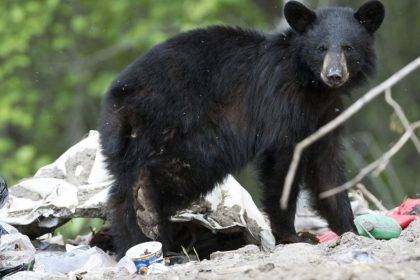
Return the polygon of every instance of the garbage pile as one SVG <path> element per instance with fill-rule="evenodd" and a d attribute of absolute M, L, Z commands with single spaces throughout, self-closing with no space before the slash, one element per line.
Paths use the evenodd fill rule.
<path fill-rule="evenodd" d="M 87 137 L 69 149 L 53 163 L 42 168 L 31 178 L 23 180 L 11 188 L 8 193 L 4 181 L 0 180 L 0 277 L 19 271 L 33 271 L 40 275 L 54 276 L 54 279 L 81 279 L 88 273 L 96 276 L 90 279 L 103 279 L 104 272 L 110 277 L 128 276 L 138 272 L 149 273 L 166 273 L 168 269 L 162 256 L 155 252 L 156 244 L 141 244 L 131 250 L 124 258 L 117 262 L 112 255 L 97 247 L 89 246 L 92 235 L 80 238 L 76 245 L 65 244 L 58 236 L 52 236 L 51 232 L 71 219 L 81 217 L 106 219 L 107 215 L 106 200 L 108 191 L 113 181 L 105 168 L 104 159 L 100 149 L 98 132 L 92 130 Z M 216 186 L 213 191 L 189 207 L 175 214 L 171 219 L 174 223 L 187 224 L 186 229 L 199 229 L 201 234 L 207 234 L 206 246 L 209 254 L 220 248 L 220 233 L 238 248 L 250 243 L 257 245 L 268 253 L 275 250 L 275 241 L 266 217 L 255 204 L 251 196 L 230 174 L 223 183 Z M 388 239 L 398 237 L 403 229 L 419 216 L 420 199 L 408 200 L 398 208 L 386 213 L 370 210 L 361 193 L 352 193 L 351 198 L 353 211 L 357 217 L 355 221 L 360 235 L 376 239 Z M 308 231 L 318 235 L 320 243 L 336 241 L 340 238 L 328 229 L 327 223 L 309 208 L 304 193 L 299 200 L 295 226 L 298 232 Z M 185 252 L 185 256 L 188 260 L 199 259 L 199 255 L 190 257 L 189 252 Z M 13 277 L 24 276 L 26 272 L 19 272 Z M 359 258 L 365 258 L 362 253 Z M 166 263 L 172 262 L 166 258 Z M 215 239 L 211 243 L 208 239 Z"/>
<path fill-rule="evenodd" d="M 5 224 L 12 225 L 18 230 L 19 234 L 26 237 L 25 241 L 33 240 L 47 233 L 51 232 L 71 219 L 80 217 L 89 218 L 107 218 L 106 200 L 108 191 L 112 183 L 112 178 L 105 169 L 104 160 L 99 144 L 99 135 L 97 131 L 91 131 L 87 137 L 69 149 L 54 162 L 38 170 L 32 178 L 22 180 L 10 189 L 7 202 L 3 194 L 4 205 L 0 212 L 0 220 Z M 233 176 L 229 175 L 222 184 L 217 185 L 213 191 L 195 203 L 189 208 L 178 212 L 171 218 L 174 223 L 193 223 L 197 226 L 206 229 L 209 236 L 220 233 L 240 239 L 238 243 L 244 245 L 250 242 L 261 246 L 267 250 L 272 250 L 276 244 L 268 222 L 261 211 L 257 207 L 248 192 L 235 180 Z M 48 257 L 59 254 L 61 258 L 67 259 L 62 251 Z M 16 266 L 4 264 L 0 270 Z M 70 250 L 66 246 L 66 252 L 73 254 Z M 35 258 L 35 263 L 40 263 L 40 259 Z M 28 260 L 22 260 L 22 263 L 28 264 Z M 84 249 L 77 248 L 77 253 Z M 11 234 L 6 234 L 2 240 Z M 213 244 L 217 242 L 216 238 Z"/>
<path fill-rule="evenodd" d="M 108 188 L 112 183 L 112 178 L 105 169 L 103 157 L 100 151 L 98 142 L 99 134 L 95 131 L 91 131 L 87 137 L 69 149 L 54 162 L 38 170 L 32 178 L 22 180 L 10 189 L 8 202 L 0 211 L 0 220 L 16 227 L 22 233 L 34 238 L 52 231 L 72 218 L 82 217 L 93 218 L 106 218 L 106 209 L 105 205 Z"/>

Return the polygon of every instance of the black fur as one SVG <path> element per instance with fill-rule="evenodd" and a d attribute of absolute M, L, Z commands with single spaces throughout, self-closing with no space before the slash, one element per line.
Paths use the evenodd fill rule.
<path fill-rule="evenodd" d="M 290 30 L 277 34 L 270 35 L 244 29 L 218 26 L 183 33 L 155 47 L 124 70 L 110 88 L 104 103 L 100 128 L 102 145 L 110 171 L 116 178 L 109 197 L 113 231 L 119 256 L 123 255 L 127 248 L 147 239 L 137 226 L 132 189 L 139 179 L 146 180 L 151 201 L 159 215 L 159 238 L 168 250 L 171 243 L 171 228 L 168 217 L 209 191 L 228 174 L 239 170 L 255 159 L 264 187 L 264 206 L 279 242 L 291 242 L 298 241 L 294 227 L 295 204 L 300 184 L 312 191 L 315 206 L 328 221 L 332 229 L 339 233 L 354 230 L 353 217 L 346 191 L 320 202 L 318 193 L 345 182 L 341 152 L 339 130 L 325 137 L 304 153 L 293 188 L 288 211 L 280 211 L 279 198 L 295 144 L 338 115 L 342 109 L 341 96 L 374 72 L 375 58 L 372 33 L 357 21 L 351 8 L 325 8 L 316 12 L 316 18 L 300 33 Z M 319 78 L 324 54 L 317 48 L 321 43 L 327 47 L 344 43 L 352 46 L 353 51 L 345 53 L 351 78 L 345 85 L 337 89 L 330 88 Z"/>

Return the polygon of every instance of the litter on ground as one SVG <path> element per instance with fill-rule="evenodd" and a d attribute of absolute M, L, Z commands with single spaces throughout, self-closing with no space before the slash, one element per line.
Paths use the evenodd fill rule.
<path fill-rule="evenodd" d="M 65 244 L 61 236 L 51 236 L 53 230 L 73 218 L 82 217 L 107 219 L 106 196 L 113 179 L 106 171 L 98 141 L 98 133 L 92 130 L 87 137 L 72 147 L 51 164 L 40 169 L 33 177 L 21 181 L 7 192 L 4 182 L 0 181 L 0 275 L 8 279 L 132 279 L 148 273 L 148 279 L 235 279 L 239 278 L 266 279 L 270 277 L 310 279 L 315 275 L 320 279 L 366 279 L 386 277 L 388 279 L 419 278 L 420 272 L 420 199 L 408 199 L 392 211 L 376 211 L 368 208 L 368 204 L 360 193 L 354 192 L 350 196 L 359 236 L 349 232 L 340 236 L 329 230 L 326 221 L 321 218 L 309 207 L 304 193 L 299 199 L 295 225 L 297 232 L 309 232 L 317 236 L 320 244 L 316 245 L 301 243 L 276 246 L 269 224 L 263 212 L 257 207 L 249 193 L 230 175 L 210 193 L 189 207 L 175 214 L 171 219 L 174 223 L 192 225 L 184 228 L 198 232 L 185 232 L 185 236 L 201 235 L 192 248 L 195 254 L 185 250 L 183 254 L 164 259 L 159 250 L 155 251 L 150 244 L 140 244 L 117 262 L 112 253 L 94 246 L 94 241 L 107 236 L 107 232 L 79 236 L 69 244 Z M 203 260 L 196 252 L 196 247 L 209 258 Z"/>

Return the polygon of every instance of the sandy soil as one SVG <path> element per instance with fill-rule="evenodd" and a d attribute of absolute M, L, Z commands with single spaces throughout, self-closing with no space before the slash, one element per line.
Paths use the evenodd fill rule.
<path fill-rule="evenodd" d="M 148 275 L 147 279 L 180 279 L 184 280 L 193 279 L 290 279 L 400 279 L 420 279 L 420 220 L 416 220 L 406 229 L 399 238 L 386 241 L 382 240 L 375 240 L 363 237 L 350 233 L 344 234 L 339 241 L 314 246 L 303 243 L 277 246 L 273 253 L 263 253 L 254 245 L 248 245 L 238 250 L 225 252 L 217 252 L 212 254 L 210 260 L 206 260 L 175 266 L 167 273 L 156 275 Z"/>
<path fill-rule="evenodd" d="M 399 238 L 390 240 L 375 240 L 349 233 L 343 235 L 340 240 L 325 244 L 313 245 L 301 243 L 277 246 L 274 252 L 270 253 L 261 252 L 256 245 L 248 245 L 235 251 L 217 252 L 211 254 L 210 260 L 203 260 L 199 262 L 190 262 L 180 265 L 170 266 L 166 272 L 144 276 L 138 275 L 129 275 L 125 268 L 115 269 L 99 269 L 76 275 L 69 276 L 30 272 L 21 272 L 5 278 L 9 280 L 38 279 L 78 279 L 104 280 L 113 279 L 177 279 L 181 280 L 200 279 L 238 279 L 242 280 L 251 279 L 345 279 L 420 279 L 420 219 L 416 219 L 408 228 L 404 230 Z"/>

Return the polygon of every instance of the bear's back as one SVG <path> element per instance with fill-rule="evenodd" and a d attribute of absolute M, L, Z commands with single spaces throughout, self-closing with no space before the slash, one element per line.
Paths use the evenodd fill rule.
<path fill-rule="evenodd" d="M 186 118 L 186 126 L 190 126 L 194 119 L 198 119 L 207 114 L 213 104 L 228 99 L 227 95 L 234 91 L 245 75 L 249 75 L 249 69 L 245 69 L 243 65 L 251 63 L 258 55 L 258 49 L 261 43 L 266 39 L 264 35 L 253 31 L 237 28 L 216 26 L 205 29 L 199 29 L 184 33 L 170 39 L 156 46 L 144 55 L 140 57 L 127 67 L 114 82 L 108 93 L 108 101 L 120 107 L 128 107 L 154 122 L 160 124 L 177 122 Z M 244 73 L 238 73 L 240 67 Z"/>
<path fill-rule="evenodd" d="M 139 88 L 144 88 L 166 92 L 166 90 L 161 91 L 163 84 L 167 88 L 174 86 L 175 88 L 189 84 L 195 86 L 208 83 L 213 76 L 224 67 L 226 62 L 232 58 L 241 56 L 241 50 L 245 50 L 249 52 L 257 52 L 258 45 L 266 39 L 264 35 L 251 30 L 246 30 L 238 28 L 219 26 L 215 26 L 204 29 L 198 29 L 180 34 L 154 47 L 142 56 L 138 58 L 123 71 L 112 85 L 111 89 L 115 88 L 118 92 L 122 87 L 127 92 L 136 92 Z M 243 54 L 243 59 L 250 59 L 248 55 Z"/>

